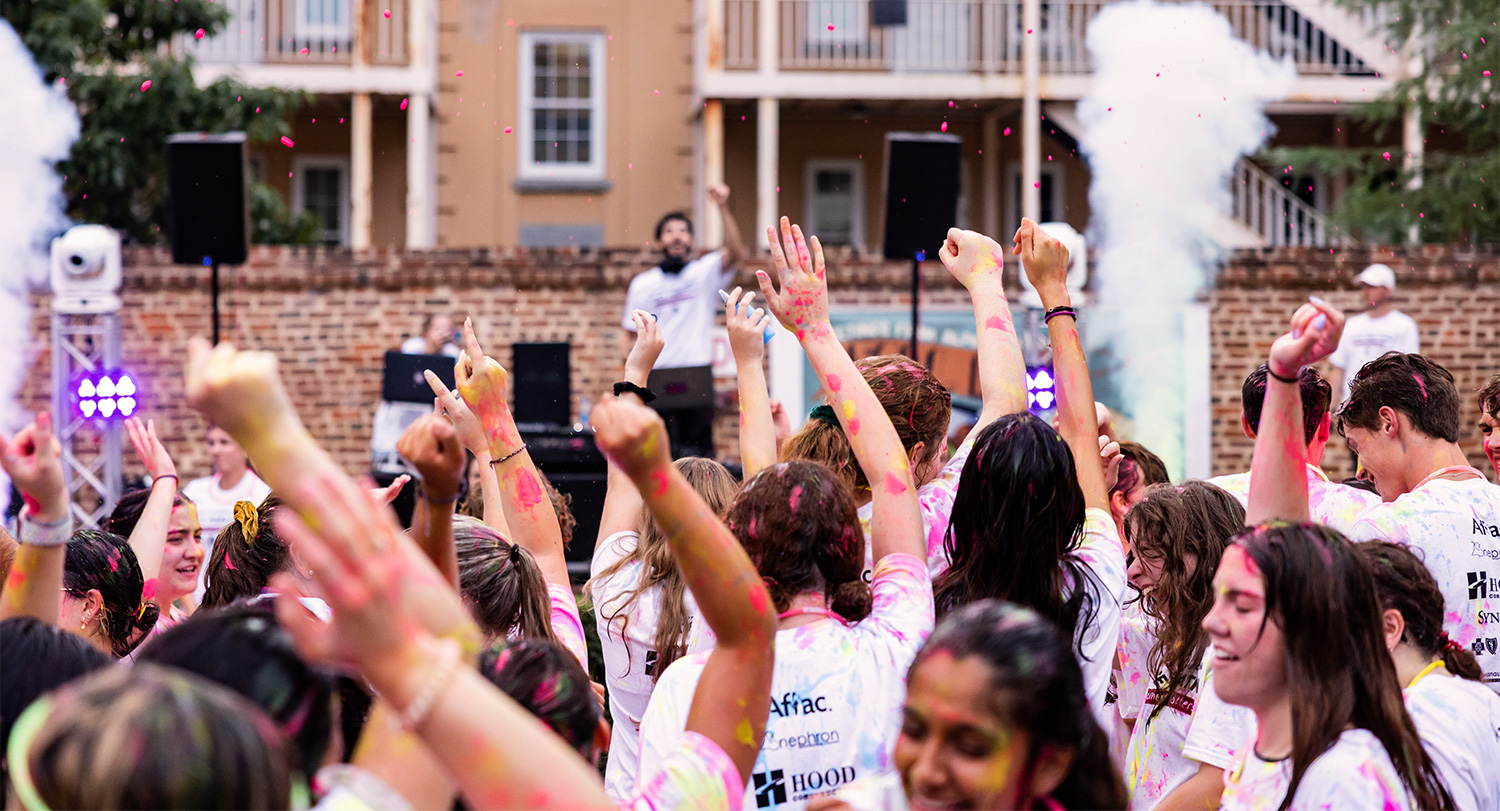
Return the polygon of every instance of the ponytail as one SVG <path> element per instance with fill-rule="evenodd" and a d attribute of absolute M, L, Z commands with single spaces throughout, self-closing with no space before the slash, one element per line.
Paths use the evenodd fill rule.
<path fill-rule="evenodd" d="M 1441 658 L 1446 669 L 1453 674 L 1469 680 L 1483 681 L 1483 672 L 1473 654 L 1451 639 L 1443 628 L 1444 600 L 1437 582 L 1420 558 L 1406 545 L 1382 541 L 1368 541 L 1355 546 L 1371 567 L 1382 610 L 1396 610 L 1401 614 L 1405 625 L 1403 640 L 1428 659 Z"/>
<path fill-rule="evenodd" d="M 1484 674 L 1474 654 L 1451 639 L 1446 631 L 1442 631 L 1438 637 L 1442 646 L 1442 660 L 1445 668 L 1451 673 L 1462 678 L 1480 682 L 1484 682 Z"/>
<path fill-rule="evenodd" d="M 460 592 L 473 617 L 487 637 L 495 641 L 515 637 L 557 641 L 551 627 L 550 601 L 546 582 L 531 554 L 520 546 L 507 540 L 492 528 L 473 518 L 455 515 L 453 528 L 459 573 Z"/>

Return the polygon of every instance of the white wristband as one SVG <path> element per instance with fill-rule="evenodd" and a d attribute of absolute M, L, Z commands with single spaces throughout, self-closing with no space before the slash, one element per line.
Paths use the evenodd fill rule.
<path fill-rule="evenodd" d="M 70 508 L 68 512 L 63 518 L 50 522 L 38 521 L 30 517 L 29 510 L 23 512 L 20 520 L 18 539 L 21 543 L 41 547 L 53 547 L 67 544 L 73 533 L 73 516 Z"/>

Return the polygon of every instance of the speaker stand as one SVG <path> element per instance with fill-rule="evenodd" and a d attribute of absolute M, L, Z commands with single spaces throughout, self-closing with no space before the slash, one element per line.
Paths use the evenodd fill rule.
<path fill-rule="evenodd" d="M 219 276 L 219 262 L 215 259 L 211 264 L 211 307 L 212 339 L 213 345 L 217 346 L 220 341 L 220 321 L 219 298 L 220 289 Z"/>
<path fill-rule="evenodd" d="M 921 288 L 920 265 L 925 253 L 918 251 L 913 257 L 912 262 L 911 285 L 911 328 L 910 357 L 919 364 L 922 364 L 918 354 L 919 343 L 918 333 L 920 318 L 920 294 Z"/>

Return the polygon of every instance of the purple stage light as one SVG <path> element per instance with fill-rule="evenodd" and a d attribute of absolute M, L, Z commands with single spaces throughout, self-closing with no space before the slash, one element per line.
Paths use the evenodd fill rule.
<path fill-rule="evenodd" d="M 140 406 L 138 385 L 129 373 L 119 370 L 110 370 L 86 373 L 73 386 L 74 401 L 79 414 L 88 419 L 120 420 L 133 416 Z"/>
<path fill-rule="evenodd" d="M 1028 409 L 1034 413 L 1050 411 L 1056 408 L 1055 381 L 1052 366 L 1029 366 L 1026 370 L 1026 383 L 1028 394 Z"/>

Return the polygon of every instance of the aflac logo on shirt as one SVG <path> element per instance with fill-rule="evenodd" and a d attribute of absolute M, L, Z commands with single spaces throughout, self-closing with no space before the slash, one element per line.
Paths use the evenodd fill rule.
<path fill-rule="evenodd" d="M 770 714 L 783 718 L 800 715 L 809 715 L 817 713 L 824 713 L 832 711 L 825 696 L 810 697 L 802 696 L 795 692 L 789 692 L 784 694 L 779 702 L 773 699 L 770 705 Z"/>

